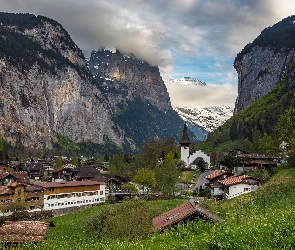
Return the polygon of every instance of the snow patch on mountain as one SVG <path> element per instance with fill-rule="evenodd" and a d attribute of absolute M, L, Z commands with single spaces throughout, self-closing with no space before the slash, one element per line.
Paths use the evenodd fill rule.
<path fill-rule="evenodd" d="M 188 108 L 186 107 L 182 108 L 178 107 L 174 109 L 179 115 L 188 125 L 189 126 L 196 124 L 199 126 L 204 128 L 207 132 L 211 132 L 226 122 L 233 114 L 233 109 L 235 108 L 228 106 L 222 106 L 218 107 L 213 107 L 199 108 L 193 107 L 195 108 Z"/>
<path fill-rule="evenodd" d="M 194 79 L 190 77 L 183 77 L 179 79 L 176 79 L 172 77 L 168 76 L 164 76 L 162 77 L 164 82 L 174 82 L 178 84 L 182 84 L 186 85 L 191 84 L 203 86 L 206 86 L 206 83 L 203 81 L 197 80 L 199 79 Z"/>

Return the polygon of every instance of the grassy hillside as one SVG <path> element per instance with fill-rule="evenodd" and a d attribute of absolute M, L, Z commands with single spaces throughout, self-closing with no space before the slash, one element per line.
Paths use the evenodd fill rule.
<path fill-rule="evenodd" d="M 294 100 L 294 90 L 288 90 L 288 80 L 286 77 L 279 85 L 264 96 L 254 102 L 250 105 L 233 116 L 228 121 L 213 132 L 209 133 L 206 141 L 197 143 L 196 148 L 208 151 L 208 147 L 210 148 L 215 147 L 217 152 L 227 152 L 232 149 L 237 148 L 252 152 L 257 152 L 258 142 L 263 136 L 266 133 L 271 136 L 278 120 L 279 115 L 283 114 L 292 104 Z"/>
<path fill-rule="evenodd" d="M 223 218 L 224 222 L 217 224 L 213 224 L 202 221 L 191 222 L 187 225 L 180 225 L 177 230 L 167 230 L 160 234 L 155 234 L 143 239 L 121 242 L 115 239 L 111 242 L 99 242 L 97 235 L 85 235 L 83 231 L 83 227 L 87 218 L 101 207 L 96 207 L 75 213 L 52 219 L 57 227 L 51 228 L 46 241 L 35 246 L 29 245 L 25 245 L 23 249 L 124 249 L 209 249 L 287 249 L 295 249 L 295 169 L 287 169 L 278 173 L 261 188 L 254 192 L 238 197 L 234 199 L 217 202 L 213 200 L 204 202 L 203 205 Z M 151 202 L 150 205 L 155 209 L 155 213 L 168 210 L 183 202 L 181 199 L 174 201 L 161 201 Z M 132 225 L 125 225 L 127 230 Z"/>

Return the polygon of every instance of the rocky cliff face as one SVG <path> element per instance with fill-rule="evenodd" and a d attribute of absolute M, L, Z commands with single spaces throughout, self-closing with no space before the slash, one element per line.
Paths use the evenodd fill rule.
<path fill-rule="evenodd" d="M 166 87 L 162 79 L 158 68 L 138 59 L 133 55 L 125 55 L 114 49 L 102 49 L 97 51 L 93 51 L 89 60 L 89 69 L 95 79 L 98 86 L 109 101 L 113 114 L 113 120 L 117 125 L 123 129 L 125 138 L 131 138 L 135 145 L 141 145 L 142 142 L 161 138 L 173 137 L 177 141 L 181 136 L 183 121 L 179 116 L 172 108 L 169 95 Z M 192 139 L 196 138 L 191 133 Z"/>
<path fill-rule="evenodd" d="M 60 133 L 76 141 L 80 141 L 89 139 L 96 143 L 103 143 L 104 134 L 120 146 L 124 140 L 120 130 L 112 121 L 107 99 L 103 96 L 101 92 L 92 82 L 92 77 L 87 69 L 83 54 L 71 39 L 62 26 L 54 21 L 44 17 L 22 14 L 13 16 L 2 14 L 0 16 L 1 21 L 0 80 L 0 92 L 1 96 L 0 105 L 0 132 L 6 140 L 14 144 L 18 143 L 26 147 L 45 148 L 51 148 L 56 134 Z M 26 26 L 21 25 L 25 19 Z"/>
<path fill-rule="evenodd" d="M 238 74 L 238 97 L 235 106 L 235 113 L 250 105 L 254 101 L 258 99 L 267 93 L 281 82 L 284 77 L 288 77 L 289 87 L 294 88 L 293 73 L 295 57 L 295 46 L 294 39 L 292 38 L 295 33 L 295 16 L 291 16 L 283 20 L 277 24 L 264 30 L 252 43 L 247 45 L 238 55 L 235 60 L 234 66 Z"/>
<path fill-rule="evenodd" d="M 149 65 L 147 62 L 139 60 L 134 55 L 124 55 L 115 49 L 107 50 L 109 49 L 103 49 L 92 52 L 89 62 L 89 67 L 90 71 L 97 81 L 101 89 L 113 102 L 114 107 L 119 103 L 124 102 L 128 99 L 132 101 L 137 98 L 156 107 L 161 111 L 172 110 L 170 99 L 167 89 L 160 75 L 158 67 Z"/>
<path fill-rule="evenodd" d="M 157 68 L 137 59 L 133 56 L 125 56 L 119 52 L 113 53 L 106 50 L 97 51 L 92 54 L 88 68 L 83 54 L 63 27 L 55 21 L 45 17 L 26 14 L 14 14 L 0 13 L 0 134 L 13 145 L 46 149 L 52 147 L 59 133 L 76 142 L 89 141 L 99 144 L 104 144 L 106 138 L 117 146 L 125 148 L 138 148 L 144 142 L 152 139 L 173 137 L 177 140 L 181 136 L 183 121 L 172 109 L 168 93 Z"/>

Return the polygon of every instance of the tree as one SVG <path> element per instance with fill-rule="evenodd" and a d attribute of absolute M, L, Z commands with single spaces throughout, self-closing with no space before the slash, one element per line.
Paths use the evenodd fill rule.
<path fill-rule="evenodd" d="M 144 191 L 144 188 L 147 188 L 147 194 L 149 190 L 150 189 L 155 188 L 155 187 L 157 183 L 154 171 L 147 169 L 141 168 L 143 169 L 138 170 L 136 174 L 133 179 L 133 182 L 138 184 L 141 185 L 142 185 Z"/>
<path fill-rule="evenodd" d="M 72 164 L 77 167 L 79 166 L 79 160 L 77 156 L 74 156 L 72 160 Z"/>
<path fill-rule="evenodd" d="M 137 193 L 137 189 L 135 185 L 130 183 L 126 183 L 122 185 L 121 189 L 126 191 L 130 193 L 130 194 L 134 194 Z"/>
<path fill-rule="evenodd" d="M 272 137 L 266 133 L 264 133 L 264 135 L 258 142 L 258 152 L 267 156 L 273 156 L 276 154 L 276 150 L 277 151 L 273 141 Z"/>
<path fill-rule="evenodd" d="M 56 168 L 64 166 L 63 165 L 63 164 L 61 156 L 58 156 L 55 161 L 55 166 Z"/>
<path fill-rule="evenodd" d="M 294 127 L 295 121 L 295 108 L 291 107 L 284 114 L 279 117 L 274 133 L 277 141 L 280 146 L 280 152 L 282 155 L 286 155 L 286 160 L 290 167 L 295 167 L 295 131 Z"/>
<path fill-rule="evenodd" d="M 231 170 L 238 165 L 238 164 L 241 160 L 240 157 L 237 157 L 236 152 L 232 150 L 232 151 L 229 152 L 224 158 L 224 163 L 227 168 Z"/>
<path fill-rule="evenodd" d="M 181 162 L 183 162 L 179 159 L 174 159 L 174 154 L 171 152 L 165 156 L 163 161 L 158 164 L 155 170 L 155 172 L 157 183 L 157 190 L 158 190 L 164 194 L 172 194 L 175 190 L 175 185 L 177 182 L 179 178 L 181 167 Z"/>

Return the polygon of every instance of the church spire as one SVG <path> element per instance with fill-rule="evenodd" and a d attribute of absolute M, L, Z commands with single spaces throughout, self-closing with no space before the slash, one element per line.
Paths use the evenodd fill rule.
<path fill-rule="evenodd" d="M 184 123 L 183 134 L 181 139 L 179 143 L 180 145 L 187 146 L 191 143 L 189 138 L 188 135 L 186 123 Z"/>

